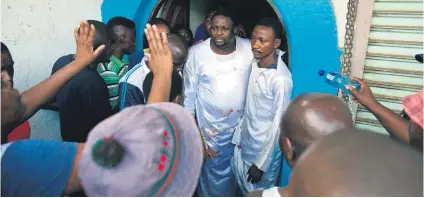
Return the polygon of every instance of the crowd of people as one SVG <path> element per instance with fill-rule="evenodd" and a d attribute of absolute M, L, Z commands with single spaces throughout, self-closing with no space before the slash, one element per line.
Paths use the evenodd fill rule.
<path fill-rule="evenodd" d="M 114 17 L 106 24 L 93 20 L 83 21 L 75 30 L 76 52 L 59 58 L 53 66 L 50 77 L 21 94 L 13 88 L 14 64 L 11 53 L 3 42 L 1 52 L 1 122 L 2 126 L 1 167 L 1 196 L 196 196 L 201 197 L 244 196 L 423 196 L 423 91 L 403 98 L 404 117 L 398 116 L 377 101 L 368 85 L 361 79 L 355 78 L 361 85 L 360 91 L 347 87 L 356 101 L 371 111 L 386 129 L 390 136 L 355 129 L 350 110 L 338 96 L 316 93 L 305 93 L 292 100 L 293 77 L 285 61 L 287 54 L 279 49 L 283 35 L 283 27 L 277 19 L 268 17 L 258 20 L 248 40 L 246 30 L 234 22 L 231 12 L 221 9 L 209 13 L 194 35 L 184 26 L 170 27 L 165 20 L 158 18 L 151 19 L 144 29 L 145 50 L 136 51 L 136 26 L 132 20 L 122 17 Z M 60 120 L 62 141 L 18 138 L 10 138 L 20 127 L 28 125 L 28 119 L 44 106 L 55 103 L 57 107 Z M 288 187 L 276 187 L 284 157 L 293 170 Z M 416 57 L 422 64 L 422 54 Z"/>

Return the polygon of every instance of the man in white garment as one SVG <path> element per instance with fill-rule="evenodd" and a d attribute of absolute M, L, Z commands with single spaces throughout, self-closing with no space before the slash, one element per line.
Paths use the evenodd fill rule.
<path fill-rule="evenodd" d="M 236 182 L 231 167 L 231 160 L 234 149 L 234 145 L 231 143 L 235 129 L 244 113 L 245 102 L 249 77 L 253 58 L 249 41 L 235 36 L 233 31 L 234 27 L 234 22 L 229 12 L 223 11 L 217 11 L 212 18 L 211 31 L 212 37 L 193 47 L 190 50 L 188 59 L 184 69 L 184 107 L 195 115 L 200 129 L 203 136 L 207 154 L 209 158 L 204 162 L 198 188 L 198 196 L 214 197 L 219 196 L 237 196 Z"/>
<path fill-rule="evenodd" d="M 292 80 L 291 73 L 282 59 L 283 52 L 278 49 L 281 42 L 282 30 L 282 26 L 276 19 L 270 18 L 262 18 L 256 25 L 253 31 L 251 41 L 252 50 L 255 60 L 252 64 L 252 71 L 250 77 L 246 102 L 246 112 L 235 134 L 232 142 L 236 145 L 232 162 L 233 170 L 242 193 L 245 197 L 250 191 L 268 188 L 276 185 L 280 171 L 281 161 L 281 154 L 278 144 L 279 130 L 280 122 L 284 112 L 290 101 L 292 89 Z"/>

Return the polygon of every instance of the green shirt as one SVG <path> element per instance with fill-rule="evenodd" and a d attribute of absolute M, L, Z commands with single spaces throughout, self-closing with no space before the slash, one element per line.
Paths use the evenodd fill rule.
<path fill-rule="evenodd" d="M 111 56 L 109 62 L 104 63 L 100 63 L 97 68 L 98 72 L 105 82 L 108 88 L 109 94 L 109 100 L 111 105 L 113 109 L 118 105 L 119 91 L 118 87 L 120 79 L 128 72 L 128 63 L 122 60 L 120 60 L 114 56 Z"/>

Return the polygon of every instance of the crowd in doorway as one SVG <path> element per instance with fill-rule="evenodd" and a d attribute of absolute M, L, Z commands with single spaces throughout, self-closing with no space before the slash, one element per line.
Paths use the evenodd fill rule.
<path fill-rule="evenodd" d="M 51 76 L 21 94 L 13 87 L 14 65 L 12 54 L 3 42 L 1 49 L 1 196 L 8 196 L 186 196 L 210 197 L 263 196 L 423 196 L 423 91 L 403 98 L 403 117 L 397 115 L 377 101 L 368 85 L 362 79 L 352 78 L 361 84 L 361 91 L 347 87 L 355 100 L 373 113 L 391 136 L 355 129 L 352 115 L 346 104 L 336 96 L 319 93 L 306 93 L 292 99 L 293 80 L 287 62 L 287 52 L 279 49 L 283 39 L 283 27 L 277 18 L 265 17 L 256 22 L 252 32 L 247 32 L 242 25 L 235 23 L 231 10 L 219 9 L 209 13 L 193 35 L 189 28 L 179 25 L 172 27 L 162 18 L 152 18 L 144 28 L 145 49 L 136 50 L 136 38 L 141 34 L 132 20 L 117 16 L 105 23 L 93 20 L 82 21 L 74 31 L 76 51 L 59 58 L 52 67 Z M 29 139 L 28 119 L 44 106 L 55 104 L 59 113 L 62 141 Z M 278 187 L 283 158 L 293 170 L 288 186 Z M 422 62 L 422 54 L 415 57 Z"/>

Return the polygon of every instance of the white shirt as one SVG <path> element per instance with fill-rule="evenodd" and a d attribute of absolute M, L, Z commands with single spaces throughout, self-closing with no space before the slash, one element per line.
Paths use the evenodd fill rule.
<path fill-rule="evenodd" d="M 196 115 L 198 123 L 204 137 L 206 145 L 210 147 L 215 148 L 231 142 L 232 135 L 235 127 L 244 113 L 245 102 L 249 77 L 251 69 L 251 64 L 253 60 L 253 56 L 251 50 L 251 45 L 249 40 L 236 37 L 236 50 L 232 53 L 228 55 L 219 55 L 213 52 L 210 46 L 211 38 L 190 48 L 188 59 L 184 68 L 184 107 Z"/>

